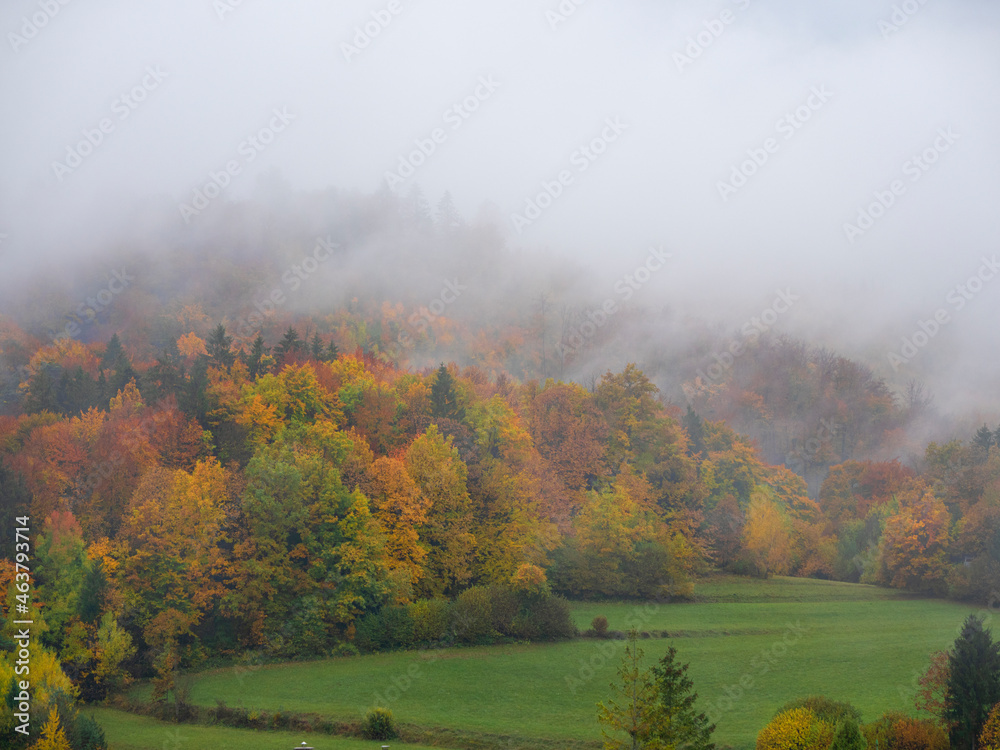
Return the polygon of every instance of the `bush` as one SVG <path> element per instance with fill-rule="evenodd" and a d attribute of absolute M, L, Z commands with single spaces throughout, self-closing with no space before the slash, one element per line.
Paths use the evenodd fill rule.
<path fill-rule="evenodd" d="M 499 634 L 508 636 L 514 635 L 513 625 L 521 610 L 521 596 L 510 586 L 494 585 L 489 587 L 488 592 L 490 599 L 492 618 L 492 627 Z"/>
<path fill-rule="evenodd" d="M 894 739 L 891 750 L 948 750 L 950 743 L 949 737 L 944 730 L 931 720 L 922 720 L 909 717 L 905 717 L 895 722 L 893 727 Z"/>
<path fill-rule="evenodd" d="M 368 713 L 365 719 L 362 732 L 365 739 L 374 740 L 388 740 L 397 738 L 398 734 L 391 711 L 383 708 L 376 708 Z"/>
<path fill-rule="evenodd" d="M 860 729 L 858 722 L 854 718 L 849 718 L 842 721 L 837 725 L 830 748 L 830 750 L 866 750 L 867 743 Z"/>
<path fill-rule="evenodd" d="M 356 627 L 355 642 L 358 647 L 367 651 L 400 649 L 412 646 L 414 642 L 414 622 L 408 607 L 398 606 L 383 607 L 380 612 L 367 615 L 359 621 Z"/>
<path fill-rule="evenodd" d="M 451 603 L 442 599 L 430 599 L 415 602 L 409 605 L 410 614 L 414 624 L 414 643 L 429 643 L 444 640 L 450 636 L 451 612 Z"/>
<path fill-rule="evenodd" d="M 863 726 L 862 730 L 869 748 L 881 750 L 891 750 L 895 744 L 895 726 L 898 721 L 908 718 L 903 714 L 898 712 L 887 712 L 877 720 Z"/>
<path fill-rule="evenodd" d="M 543 640 L 560 640 L 574 637 L 577 631 L 572 621 L 569 602 L 561 597 L 552 595 L 545 595 L 536 597 L 529 597 L 525 603 L 522 613 L 524 627 L 534 632 L 532 639 Z"/>
<path fill-rule="evenodd" d="M 467 644 L 481 644 L 493 642 L 499 634 L 493 627 L 493 611 L 490 591 L 487 587 L 476 586 L 463 591 L 455 600 L 452 610 L 452 620 L 455 636 L 459 642 Z"/>
<path fill-rule="evenodd" d="M 757 750 L 828 750 L 833 738 L 833 730 L 830 724 L 818 718 L 812 710 L 802 707 L 780 711 L 758 735 L 756 745 Z"/>
<path fill-rule="evenodd" d="M 608 630 L 608 621 L 606 617 L 602 615 L 600 615 L 593 618 L 591 625 L 592 628 L 599 637 L 605 637 Z"/>

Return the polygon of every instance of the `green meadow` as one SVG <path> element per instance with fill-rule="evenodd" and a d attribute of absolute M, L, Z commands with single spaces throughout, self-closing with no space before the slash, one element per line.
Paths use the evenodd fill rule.
<path fill-rule="evenodd" d="M 695 603 L 575 603 L 573 617 L 582 631 L 597 614 L 607 617 L 611 631 L 636 627 L 645 636 L 640 642 L 649 663 L 661 656 L 670 642 L 689 666 L 701 706 L 717 724 L 716 743 L 742 749 L 752 747 L 758 731 L 784 702 L 815 693 L 854 703 L 869 722 L 888 709 L 913 713 L 914 683 L 933 651 L 949 647 L 970 607 L 938 600 L 910 598 L 893 591 L 860 585 L 787 578 L 759 581 L 722 577 L 700 582 Z M 374 704 L 387 704 L 398 721 L 428 744 L 495 746 L 595 747 L 601 736 L 594 706 L 606 698 L 625 644 L 619 640 L 578 639 L 571 642 L 421 650 L 251 667 L 228 667 L 187 676 L 191 703 L 212 707 L 219 701 L 253 710 L 313 713 L 338 720 L 358 720 Z M 345 740 L 312 737 L 314 747 L 355 747 Z M 162 747 L 162 743 L 114 739 L 118 748 Z M 113 737 L 131 718 L 110 712 L 116 723 Z M 223 743 L 234 730 L 213 728 Z M 276 747 L 248 742 L 239 741 L 242 748 Z M 138 687 L 133 697 L 148 695 L 148 687 Z M 201 729 L 184 725 L 180 731 L 193 734 Z M 151 720 L 135 718 L 138 726 Z"/>

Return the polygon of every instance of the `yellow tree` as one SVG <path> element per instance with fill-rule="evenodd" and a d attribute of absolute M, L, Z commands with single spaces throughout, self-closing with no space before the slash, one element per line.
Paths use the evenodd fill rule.
<path fill-rule="evenodd" d="M 471 579 L 476 540 L 471 530 L 470 500 L 467 488 L 467 468 L 450 439 L 446 441 L 434 424 L 423 434 L 413 441 L 406 453 L 407 470 L 429 505 L 427 521 L 420 530 L 420 538 L 428 546 L 429 552 L 426 563 L 428 574 L 419 588 L 424 595 L 455 594 Z"/>
<path fill-rule="evenodd" d="M 758 487 L 753 490 L 747 512 L 743 535 L 744 548 L 762 577 L 766 578 L 771 574 L 783 574 L 788 572 L 791 563 L 792 541 L 788 522 L 764 488 Z"/>
<path fill-rule="evenodd" d="M 72 750 L 72 749 L 60 724 L 57 708 L 54 705 L 50 710 L 46 721 L 43 726 L 41 736 L 30 748 L 30 750 Z"/>
<path fill-rule="evenodd" d="M 407 571 L 411 584 L 416 584 L 423 575 L 423 564 L 428 552 L 420 543 L 417 529 L 426 523 L 431 501 L 425 496 L 409 474 L 405 463 L 399 459 L 382 456 L 368 466 L 363 479 L 362 488 L 369 501 L 374 516 L 387 534 L 386 546 L 390 569 L 402 569 Z"/>
<path fill-rule="evenodd" d="M 915 482 L 911 487 L 898 494 L 899 512 L 888 518 L 883 536 L 882 559 L 890 585 L 922 592 L 937 592 L 943 589 L 947 569 L 946 552 L 950 538 L 949 526 L 950 518 L 946 507 L 933 491 L 920 482 Z"/>

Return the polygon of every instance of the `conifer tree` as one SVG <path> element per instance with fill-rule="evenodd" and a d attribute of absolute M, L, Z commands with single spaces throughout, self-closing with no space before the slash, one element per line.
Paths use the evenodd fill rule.
<path fill-rule="evenodd" d="M 994 643 L 990 631 L 984 627 L 983 618 L 971 614 L 965 621 L 949 655 L 949 674 L 947 692 L 947 707 L 945 714 L 949 724 L 951 745 L 954 750 L 976 750 L 976 743 L 992 707 L 1000 701 L 1000 644 Z"/>

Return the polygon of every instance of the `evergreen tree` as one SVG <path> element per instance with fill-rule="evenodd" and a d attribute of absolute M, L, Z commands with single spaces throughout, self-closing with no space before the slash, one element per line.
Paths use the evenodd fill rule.
<path fill-rule="evenodd" d="M 324 357 L 324 361 L 333 361 L 337 359 L 339 355 L 339 349 L 331 338 L 331 340 L 327 346 L 326 352 Z"/>
<path fill-rule="evenodd" d="M 715 727 L 703 712 L 698 712 L 694 705 L 698 697 L 697 693 L 692 692 L 693 682 L 687 675 L 688 665 L 677 662 L 677 650 L 671 645 L 667 652 L 652 669 L 653 682 L 657 695 L 657 702 L 652 736 L 661 743 L 658 747 L 671 748 L 685 747 L 689 750 L 713 750 L 715 746 L 710 739 Z"/>
<path fill-rule="evenodd" d="M 107 580 L 103 570 L 102 558 L 97 558 L 88 565 L 77 604 L 78 616 L 83 623 L 91 625 L 97 621 L 101 614 L 104 594 L 107 587 Z"/>
<path fill-rule="evenodd" d="M 310 350 L 312 357 L 317 360 L 322 360 L 323 350 L 322 342 L 317 331 L 311 339 Z"/>
<path fill-rule="evenodd" d="M 24 403 L 24 410 L 28 413 L 35 413 L 46 411 L 57 413 L 61 412 L 58 397 L 57 388 L 58 366 L 42 364 L 31 378 L 27 396 Z"/>
<path fill-rule="evenodd" d="M 979 736 L 993 706 L 1000 701 L 1000 645 L 993 642 L 990 631 L 985 628 L 983 618 L 971 614 L 965 621 L 949 655 L 949 676 L 947 686 L 947 705 L 945 715 L 950 727 L 951 746 L 955 750 L 974 750 Z"/>
<path fill-rule="evenodd" d="M 979 462 L 985 461 L 989 454 L 990 447 L 996 444 L 994 433 L 984 424 L 977 432 L 972 441 L 974 452 Z"/>
<path fill-rule="evenodd" d="M 126 358 L 125 353 L 117 333 L 115 333 L 110 340 L 101 359 L 99 366 L 101 370 L 117 369 L 119 359 Z"/>
<path fill-rule="evenodd" d="M 185 386 L 185 374 L 181 357 L 176 340 L 171 338 L 152 366 L 142 376 L 140 388 L 144 401 L 149 404 L 155 403 L 171 395 L 179 398 Z"/>
<path fill-rule="evenodd" d="M 206 343 L 206 350 L 213 363 L 222 368 L 227 369 L 235 362 L 235 356 L 231 350 L 233 340 L 233 336 L 227 336 L 225 326 L 221 322 L 211 333 Z"/>
<path fill-rule="evenodd" d="M 464 225 L 464 221 L 455 206 L 450 192 L 446 191 L 440 200 L 437 206 L 435 220 L 437 229 L 444 234 L 452 234 Z"/>
<path fill-rule="evenodd" d="M 695 411 L 688 405 L 686 414 L 683 418 L 683 425 L 690 441 L 690 451 L 692 456 L 704 458 L 707 456 L 704 438 L 704 428 L 703 421 Z"/>
<path fill-rule="evenodd" d="M 252 344 L 250 352 L 247 359 L 248 373 L 251 380 L 256 379 L 260 373 L 262 360 L 267 352 L 263 337 L 258 333 Z"/>
<path fill-rule="evenodd" d="M 431 387 L 431 413 L 433 417 L 451 419 L 457 421 L 464 419 L 464 410 L 458 405 L 454 379 L 443 362 L 436 373 L 435 380 Z"/>
<path fill-rule="evenodd" d="M 274 354 L 276 359 L 280 361 L 292 353 L 299 351 L 303 348 L 303 344 L 295 328 L 289 327 L 278 344 L 274 348 Z"/>

